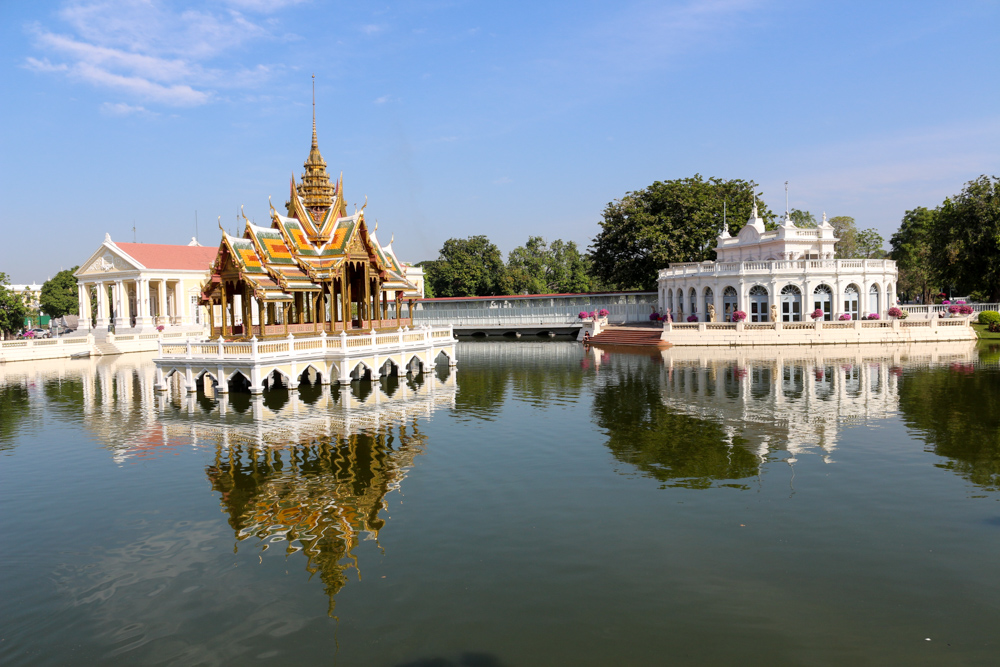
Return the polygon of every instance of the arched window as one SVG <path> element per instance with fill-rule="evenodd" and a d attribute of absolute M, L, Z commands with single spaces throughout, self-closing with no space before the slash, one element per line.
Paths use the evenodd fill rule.
<path fill-rule="evenodd" d="M 869 291 L 869 313 L 876 314 L 880 313 L 880 290 L 878 284 L 872 284 Z"/>
<path fill-rule="evenodd" d="M 667 290 L 667 294 L 666 309 L 673 311 L 673 289 L 671 288 Z"/>
<path fill-rule="evenodd" d="M 828 285 L 822 284 L 814 288 L 813 299 L 813 303 L 814 309 L 822 310 L 824 314 L 823 318 L 826 322 L 832 320 L 833 308 L 833 299 L 832 290 Z"/>
<path fill-rule="evenodd" d="M 695 288 L 691 287 L 689 291 L 690 314 L 697 314 L 698 311 L 697 306 L 697 294 Z"/>
<path fill-rule="evenodd" d="M 735 288 L 731 286 L 727 286 L 724 290 L 723 295 L 724 321 L 731 322 L 732 313 L 738 309 L 738 295 Z"/>
<path fill-rule="evenodd" d="M 854 320 L 859 319 L 859 291 L 856 285 L 852 284 L 846 287 L 844 293 L 844 313 L 851 315 L 851 319 Z"/>
<path fill-rule="evenodd" d="M 711 287 L 706 287 L 704 290 L 704 304 L 705 320 L 708 321 L 709 319 L 709 310 L 708 306 L 712 305 L 714 309 L 714 295 L 713 291 Z"/>
<path fill-rule="evenodd" d="M 760 285 L 756 285 L 749 290 L 750 312 L 750 322 L 768 322 L 768 293 L 767 289 Z"/>
<path fill-rule="evenodd" d="M 780 304 L 782 322 L 797 322 L 802 321 L 802 298 L 801 291 L 796 285 L 786 285 L 781 291 Z"/>

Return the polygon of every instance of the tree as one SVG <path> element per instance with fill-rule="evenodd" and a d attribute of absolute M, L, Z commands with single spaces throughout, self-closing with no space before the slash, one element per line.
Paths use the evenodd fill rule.
<path fill-rule="evenodd" d="M 541 237 L 532 236 L 525 245 L 512 250 L 508 256 L 507 269 L 514 293 L 540 294 L 545 293 L 584 292 L 592 291 L 594 283 L 589 274 L 588 258 L 580 253 L 574 241 L 566 242 L 558 239 L 548 246 Z"/>
<path fill-rule="evenodd" d="M 846 259 L 855 258 L 857 253 L 857 237 L 858 231 L 856 227 L 854 218 L 849 216 L 836 216 L 828 220 L 829 224 L 834 228 L 834 236 L 840 240 L 836 243 L 835 259 Z"/>
<path fill-rule="evenodd" d="M 441 248 L 438 260 L 420 262 L 425 271 L 425 283 L 429 284 L 434 295 L 440 297 L 467 296 L 487 296 L 509 294 L 511 286 L 500 250 L 486 236 L 480 235 L 462 239 L 448 239 Z"/>
<path fill-rule="evenodd" d="M 816 222 L 815 216 L 808 211 L 804 211 L 797 209 L 793 209 L 789 212 L 789 216 L 796 227 L 803 228 L 815 228 L 818 226 Z"/>
<path fill-rule="evenodd" d="M 611 288 L 655 290 L 658 270 L 673 262 L 694 262 L 714 259 L 717 238 L 723 227 L 724 204 L 735 231 L 750 217 L 756 188 L 755 182 L 739 180 L 704 179 L 697 174 L 693 177 L 663 182 L 658 181 L 641 191 L 631 192 L 606 206 L 600 231 L 591 246 L 593 274 Z M 773 214 L 758 200 L 761 216 L 768 227 L 774 228 Z"/>
<path fill-rule="evenodd" d="M 931 248 L 931 238 L 936 225 L 936 211 L 922 207 L 905 212 L 899 229 L 890 239 L 890 257 L 897 262 L 899 273 L 898 284 L 899 292 L 910 294 L 920 294 L 922 303 L 930 303 L 932 292 L 937 293 L 938 287 Z"/>
<path fill-rule="evenodd" d="M 68 314 L 79 314 L 77 283 L 74 273 L 79 267 L 73 267 L 72 269 L 60 271 L 52 278 L 43 284 L 40 296 L 40 309 L 52 318 L 58 318 Z"/>
<path fill-rule="evenodd" d="M 874 229 L 867 229 L 857 233 L 857 241 L 856 258 L 869 259 L 883 257 L 884 251 L 882 248 L 884 241 L 883 237 Z"/>
<path fill-rule="evenodd" d="M 962 293 L 980 291 L 988 295 L 990 302 L 1000 301 L 1000 229 L 1000 179 L 984 175 L 967 183 L 960 195 L 945 200 L 937 213 L 931 247 L 934 262 L 943 283 L 952 286 Z"/>
<path fill-rule="evenodd" d="M 0 333 L 4 338 L 21 331 L 24 327 L 24 322 L 28 312 L 23 299 L 21 295 L 8 289 L 9 282 L 6 274 L 0 271 Z"/>

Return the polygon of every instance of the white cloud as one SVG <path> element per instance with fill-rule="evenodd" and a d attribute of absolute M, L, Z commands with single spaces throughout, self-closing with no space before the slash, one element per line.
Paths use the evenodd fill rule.
<path fill-rule="evenodd" d="M 367 35 L 374 35 L 382 32 L 385 30 L 385 26 L 376 24 L 368 24 L 360 27 L 361 32 Z"/>
<path fill-rule="evenodd" d="M 122 116 L 137 114 L 149 114 L 150 112 L 142 106 L 135 106 L 123 103 L 103 103 L 100 110 L 107 115 Z"/>
<path fill-rule="evenodd" d="M 504 176 L 500 178 L 493 181 L 493 183 L 497 185 L 501 185 L 508 184 L 513 182 L 511 178 L 507 176 Z"/>
<path fill-rule="evenodd" d="M 185 9 L 155 0 L 76 0 L 68 3 L 57 13 L 67 30 L 60 32 L 35 24 L 28 27 L 37 48 L 45 54 L 44 58 L 27 57 L 24 66 L 37 72 L 58 73 L 95 86 L 129 94 L 139 100 L 170 106 L 195 106 L 205 104 L 216 98 L 219 88 L 254 88 L 273 72 L 275 66 L 263 65 L 234 69 L 225 62 L 232 52 L 258 40 L 271 38 L 268 30 L 243 15 L 237 8 L 269 13 L 299 0 L 226 0 L 231 9 L 215 10 Z"/>

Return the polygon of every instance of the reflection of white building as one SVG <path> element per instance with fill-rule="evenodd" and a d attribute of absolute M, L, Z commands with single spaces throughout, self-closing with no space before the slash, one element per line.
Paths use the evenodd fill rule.
<path fill-rule="evenodd" d="M 958 343 L 895 345 L 789 347 L 785 346 L 721 349 L 672 348 L 661 352 L 664 364 L 661 400 L 676 411 L 723 424 L 731 435 L 747 440 L 763 457 L 769 450 L 784 449 L 793 456 L 817 448 L 828 463 L 844 426 L 889 418 L 899 410 L 898 380 L 904 366 L 973 363 L 978 359 L 975 342 Z"/>
<path fill-rule="evenodd" d="M 816 309 L 822 310 L 828 322 L 847 312 L 854 319 L 877 312 L 884 320 L 889 306 L 895 303 L 896 266 L 893 260 L 834 260 L 834 229 L 825 218 L 818 228 L 797 228 L 788 217 L 776 230 L 766 231 L 755 204 L 751 218 L 734 238 L 725 227 L 718 238 L 716 262 L 672 264 L 659 272 L 658 284 L 660 312 L 672 311 L 674 321 L 681 322 L 693 314 L 701 321 L 709 321 L 709 305 L 713 306 L 717 321 L 730 321 L 732 312 L 739 310 L 747 313 L 749 322 L 767 322 L 772 320 L 772 306 L 776 306 L 777 318 L 784 322 L 804 321 Z"/>

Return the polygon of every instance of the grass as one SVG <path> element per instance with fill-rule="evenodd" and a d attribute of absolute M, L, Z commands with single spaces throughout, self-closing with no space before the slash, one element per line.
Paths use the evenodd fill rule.
<path fill-rule="evenodd" d="M 982 324 L 974 323 L 972 325 L 980 340 L 1000 340 L 1000 333 L 992 333 L 987 330 L 987 326 Z"/>

